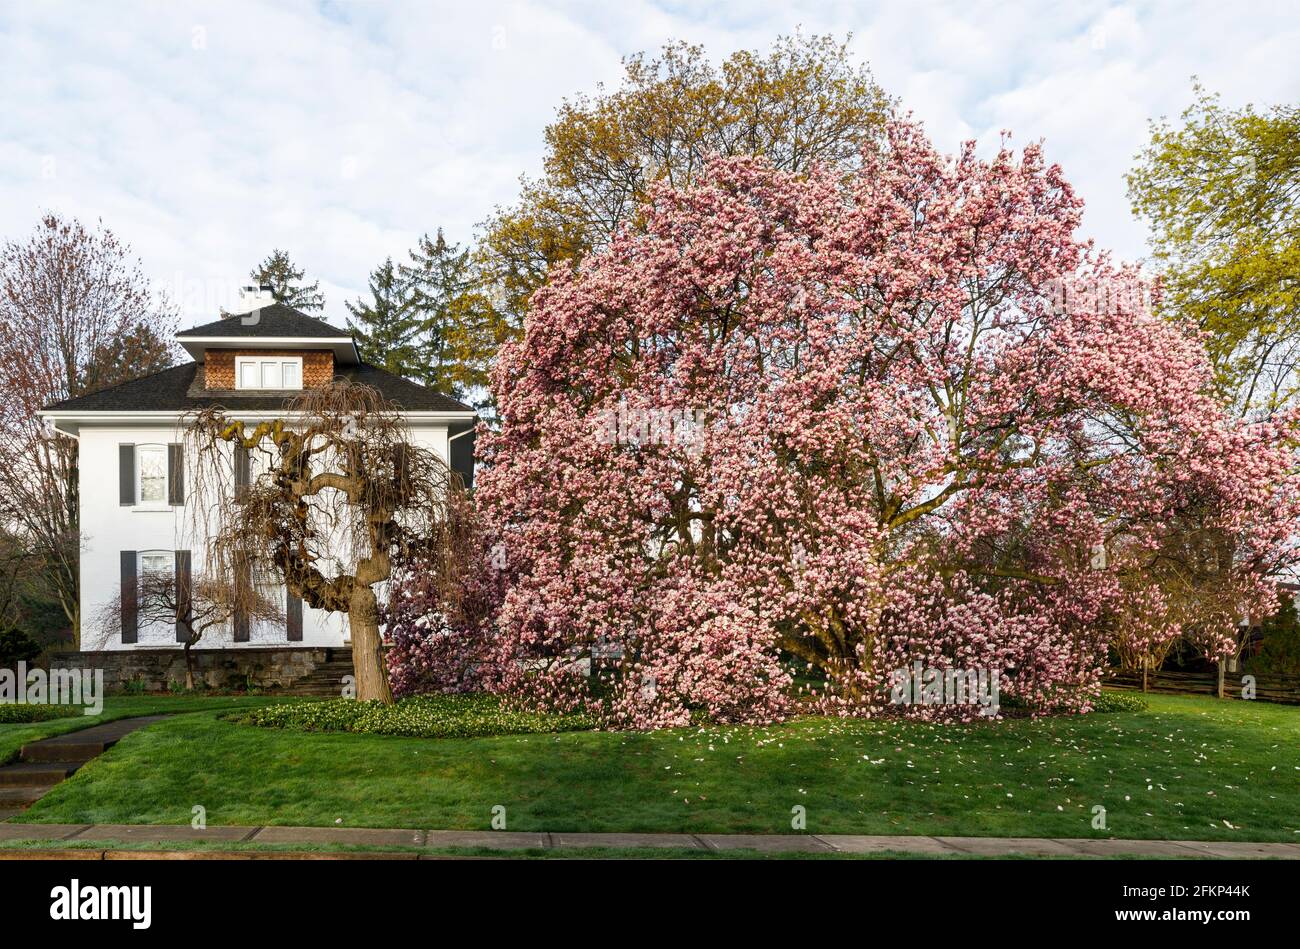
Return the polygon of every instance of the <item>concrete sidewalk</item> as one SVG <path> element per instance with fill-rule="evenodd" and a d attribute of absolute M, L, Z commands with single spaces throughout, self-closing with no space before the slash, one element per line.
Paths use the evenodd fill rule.
<path fill-rule="evenodd" d="M 1097 858 L 1125 856 L 1206 859 L 1300 859 L 1300 843 L 1274 843 L 1098 839 L 840 835 L 710 835 L 642 833 L 566 833 L 259 826 L 212 826 L 202 830 L 179 825 L 0 824 L 0 851 L 10 842 L 30 840 L 52 843 L 102 843 L 165 844 L 188 842 L 293 845 L 347 845 L 372 848 L 418 848 L 424 850 L 455 848 L 487 848 L 504 851 L 528 849 L 561 851 L 585 848 L 681 849 L 718 852 L 740 850 L 774 853 L 872 854 L 889 852 L 930 856 L 1005 856 L 1010 855 Z"/>

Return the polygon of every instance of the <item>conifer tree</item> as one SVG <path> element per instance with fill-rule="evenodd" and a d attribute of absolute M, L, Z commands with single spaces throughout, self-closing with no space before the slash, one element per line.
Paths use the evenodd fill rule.
<path fill-rule="evenodd" d="M 250 271 L 250 277 L 258 286 L 269 286 L 276 301 L 306 313 L 320 313 L 324 308 L 325 299 L 318 281 L 308 284 L 300 283 L 304 277 L 304 271 L 294 265 L 286 251 L 277 248 L 260 264 Z"/>
<path fill-rule="evenodd" d="M 447 241 L 440 228 L 433 239 L 425 234 L 410 253 L 410 263 L 401 265 L 399 271 L 407 309 L 416 327 L 419 369 L 414 377 L 427 386 L 465 400 L 482 403 L 486 396 L 488 363 L 502 339 L 495 329 L 494 310 L 480 289 L 481 283 L 469 249 Z"/>
<path fill-rule="evenodd" d="M 363 359 L 369 363 L 406 378 L 421 379 L 424 374 L 418 338 L 419 327 L 417 319 L 407 304 L 406 294 L 394 261 L 390 257 L 371 273 L 369 281 L 370 300 L 360 299 L 345 304 L 351 315 L 347 320 L 348 331 L 352 333 Z"/>

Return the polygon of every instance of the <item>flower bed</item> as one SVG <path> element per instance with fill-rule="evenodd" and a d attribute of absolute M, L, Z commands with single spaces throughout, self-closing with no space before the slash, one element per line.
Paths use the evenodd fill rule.
<path fill-rule="evenodd" d="M 592 722 L 583 716 L 518 712 L 502 708 L 498 699 L 489 695 L 433 695 L 405 698 L 391 705 L 342 699 L 319 702 L 274 705 L 248 711 L 233 717 L 233 721 L 260 727 L 326 732 L 331 731 L 429 738 L 465 738 L 501 735 L 586 730 L 592 728 Z"/>

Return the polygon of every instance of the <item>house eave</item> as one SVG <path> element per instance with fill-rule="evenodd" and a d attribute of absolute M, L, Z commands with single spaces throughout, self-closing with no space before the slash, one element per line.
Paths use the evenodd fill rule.
<path fill-rule="evenodd" d="M 358 365 L 362 360 L 351 336 L 329 337 L 194 336 L 177 335 L 177 341 L 197 363 L 204 363 L 207 349 L 304 351 L 328 349 L 333 352 L 335 363 L 339 365 Z"/>
<path fill-rule="evenodd" d="M 83 424 L 99 425 L 144 426 L 180 420 L 194 413 L 195 409 L 144 411 L 93 411 L 65 412 L 55 409 L 36 412 L 37 417 L 47 420 L 59 431 L 75 436 L 79 435 Z M 403 410 L 398 412 L 405 421 L 429 425 L 476 422 L 478 417 L 474 411 L 453 412 L 439 411 Z M 242 420 L 257 421 L 300 418 L 303 413 L 265 410 L 251 411 L 240 411 L 237 406 L 225 406 L 227 414 Z"/>

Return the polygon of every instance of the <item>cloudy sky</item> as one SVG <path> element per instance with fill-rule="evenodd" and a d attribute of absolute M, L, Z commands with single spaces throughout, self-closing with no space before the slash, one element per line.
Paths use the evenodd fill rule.
<path fill-rule="evenodd" d="M 23 237 L 45 209 L 106 223 L 133 245 L 148 274 L 182 303 L 185 324 L 211 319 L 271 247 L 284 247 L 326 290 L 328 317 L 341 323 L 344 301 L 364 289 L 367 272 L 387 255 L 401 257 L 421 233 L 442 226 L 451 238 L 465 241 L 495 205 L 512 201 L 520 174 L 540 170 L 543 128 L 564 96 L 618 82 L 621 57 L 679 38 L 703 44 L 717 60 L 739 48 L 764 48 L 782 32 L 853 34 L 852 48 L 946 150 L 971 137 L 990 149 L 1005 128 L 1020 142 L 1042 138 L 1089 204 L 1084 229 L 1125 258 L 1143 255 L 1145 230 L 1129 216 L 1122 176 L 1144 139 L 1148 117 L 1177 114 L 1188 104 L 1192 74 L 1233 104 L 1295 101 L 1300 93 L 1300 4 L 1290 2 L 1049 3 L 964 1 L 863 3 L 544 2 L 334 2 L 78 3 L 53 1 L 0 7 L 0 237 Z"/>

